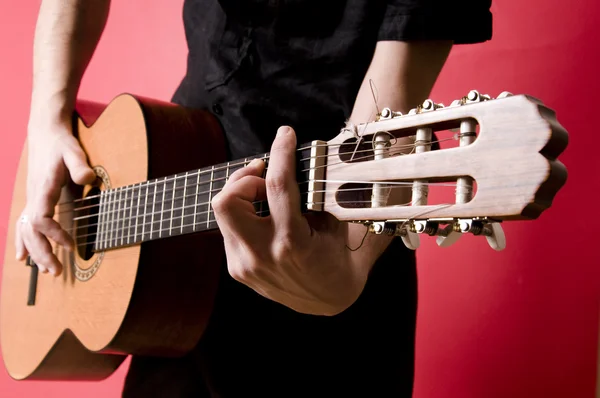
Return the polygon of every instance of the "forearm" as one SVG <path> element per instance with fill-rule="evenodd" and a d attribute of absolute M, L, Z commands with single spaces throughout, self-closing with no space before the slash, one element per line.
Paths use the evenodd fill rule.
<path fill-rule="evenodd" d="M 423 102 L 428 96 L 446 60 L 452 46 L 452 42 L 404 42 L 390 41 L 378 43 L 373 59 L 358 94 L 350 120 L 355 125 L 371 121 L 375 118 L 378 109 L 388 107 L 395 111 L 406 112 Z M 368 272 L 377 259 L 391 242 L 392 238 L 385 236 L 370 235 L 365 240 L 360 249 L 352 253 L 354 263 L 358 265 Z M 365 234 L 365 227 L 357 224 L 349 224 L 349 247 L 354 248 L 360 246 Z M 409 190 L 394 191 L 390 198 L 390 204 L 396 204 L 405 203 L 410 200 Z M 407 144 L 408 140 L 398 140 L 397 145 Z M 377 101 L 376 105 L 373 92 Z"/>
<path fill-rule="evenodd" d="M 44 0 L 41 5 L 35 30 L 33 62 L 33 84 L 30 123 L 41 119 L 47 122 L 54 118 L 58 122 L 71 117 L 82 77 L 91 59 L 106 23 L 111 0 Z"/>

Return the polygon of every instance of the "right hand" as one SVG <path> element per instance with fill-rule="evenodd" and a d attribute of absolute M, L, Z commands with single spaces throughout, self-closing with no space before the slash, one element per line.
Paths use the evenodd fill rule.
<path fill-rule="evenodd" d="M 60 275 L 63 266 L 53 252 L 49 238 L 69 250 L 74 250 L 74 241 L 70 234 L 66 231 L 53 219 L 55 207 L 61 195 L 61 190 L 70 180 L 81 185 L 94 182 L 96 177 L 94 172 L 88 164 L 86 155 L 79 143 L 72 134 L 71 125 L 71 119 L 67 121 L 47 124 L 30 122 L 28 136 L 28 160 L 27 193 L 26 205 L 16 226 L 16 252 L 17 259 L 22 261 L 29 255 L 36 264 L 41 272 L 49 272 L 54 275 Z"/>

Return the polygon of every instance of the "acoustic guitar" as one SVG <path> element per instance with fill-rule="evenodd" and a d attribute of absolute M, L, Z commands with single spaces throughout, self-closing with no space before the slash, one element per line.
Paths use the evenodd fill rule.
<path fill-rule="evenodd" d="M 232 173 L 258 157 L 268 163 L 268 154 L 226 162 L 225 144 L 219 122 L 208 112 L 125 94 L 105 106 L 79 101 L 73 128 L 97 176 L 97 183 L 82 187 L 70 185 L 64 188 L 53 217 L 74 237 L 78 249 L 71 253 L 55 245 L 55 253 L 65 268 L 60 276 L 40 275 L 30 258 L 25 262 L 15 261 L 14 232 L 26 200 L 27 149 L 22 153 L 13 194 L 3 270 L 0 303 L 0 340 L 4 364 L 13 379 L 96 380 L 110 376 L 128 355 L 181 356 L 198 343 L 209 320 L 224 255 L 222 240 L 210 203 Z M 346 128 L 330 141 L 315 140 L 297 148 L 297 173 L 304 212 L 328 212 L 340 220 L 364 224 L 366 233 L 396 235 L 411 249 L 418 249 L 421 237 L 430 236 L 441 246 L 449 246 L 466 234 L 484 237 L 493 249 L 502 250 L 506 243 L 501 223 L 514 220 L 535 220 L 547 209 L 568 178 L 566 168 L 557 158 L 567 146 L 569 136 L 550 109 L 531 96 L 503 93 L 496 98 L 474 91 L 446 106 L 428 100 L 405 115 L 385 107 L 372 122 Z M 388 203 L 390 191 L 399 188 L 409 189 L 413 199 L 406 204 Z M 450 196 L 433 201 L 435 188 L 451 187 Z M 269 217 L 267 202 L 256 202 L 257 214 Z M 410 137 L 410 145 L 398 145 L 402 137 Z"/>

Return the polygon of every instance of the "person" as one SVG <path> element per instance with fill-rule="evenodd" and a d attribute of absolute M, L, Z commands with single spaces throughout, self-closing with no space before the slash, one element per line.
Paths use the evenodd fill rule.
<path fill-rule="evenodd" d="M 257 162 L 233 174 L 212 203 L 224 240 L 227 258 L 209 327 L 194 352 L 177 359 L 133 357 L 122 394 L 127 397 L 288 397 L 411 396 L 413 388 L 415 331 L 417 307 L 417 278 L 415 253 L 407 249 L 400 239 L 370 235 L 359 245 L 365 234 L 364 226 L 341 223 L 331 217 L 308 218 L 300 215 L 293 159 L 295 145 L 316 139 L 328 140 L 337 135 L 347 122 L 357 124 L 373 120 L 378 106 L 406 112 L 428 97 L 453 45 L 487 42 L 492 36 L 491 0 L 184 0 L 183 18 L 188 46 L 187 71 L 173 97 L 173 102 L 190 107 L 210 109 L 219 119 L 224 129 L 230 160 L 271 151 L 270 167 L 263 179 L 264 164 Z M 27 201 L 23 214 L 31 221 L 20 225 L 16 243 L 19 258 L 30 255 L 42 272 L 60 273 L 60 264 L 52 253 L 49 239 L 70 247 L 73 240 L 51 219 L 60 188 L 70 179 L 81 185 L 95 178 L 70 126 L 80 82 L 105 27 L 110 0 L 44 0 L 41 5 L 35 34 L 33 90 L 28 130 L 30 156 Z M 270 223 L 250 223 L 253 207 L 248 204 L 258 195 L 266 195 L 271 210 Z"/>

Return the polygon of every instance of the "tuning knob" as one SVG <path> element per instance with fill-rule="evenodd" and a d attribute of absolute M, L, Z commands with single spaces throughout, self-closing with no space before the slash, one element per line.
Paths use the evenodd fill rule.
<path fill-rule="evenodd" d="M 497 98 L 498 99 L 506 98 L 512 96 L 513 94 L 507 91 L 503 91 L 505 92 L 500 93 Z"/>
<path fill-rule="evenodd" d="M 485 226 L 483 233 L 486 237 L 487 241 L 491 248 L 497 251 L 503 251 L 506 247 L 506 238 L 503 229 L 499 223 L 490 223 Z"/>
<path fill-rule="evenodd" d="M 418 234 L 411 231 L 407 229 L 406 227 L 401 235 L 401 238 L 404 243 L 408 249 L 415 250 L 419 248 L 420 246 L 420 238 Z"/>
<path fill-rule="evenodd" d="M 455 230 L 453 224 L 449 224 L 443 229 L 438 232 L 439 236 L 437 237 L 436 242 L 440 247 L 448 247 L 452 245 L 457 242 L 462 235 L 462 233 Z"/>

